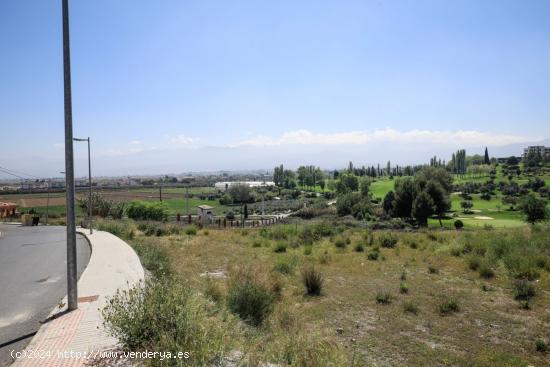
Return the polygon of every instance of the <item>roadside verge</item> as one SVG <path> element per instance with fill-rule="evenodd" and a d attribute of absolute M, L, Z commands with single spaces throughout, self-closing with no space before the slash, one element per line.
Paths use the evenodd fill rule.
<path fill-rule="evenodd" d="M 116 294 L 117 290 L 124 290 L 138 284 L 144 280 L 144 271 L 137 255 L 129 245 L 119 238 L 107 232 L 101 231 L 95 231 L 91 236 L 87 230 L 77 231 L 85 236 L 91 245 L 91 255 L 88 265 L 82 274 L 78 282 L 78 309 L 71 312 L 66 312 L 66 297 L 52 312 L 24 351 L 20 352 L 12 366 L 81 366 L 98 356 L 98 352 L 114 349 L 117 345 L 117 340 L 108 335 L 103 325 L 103 320 L 101 316 L 101 309 L 106 305 L 108 298 Z"/>

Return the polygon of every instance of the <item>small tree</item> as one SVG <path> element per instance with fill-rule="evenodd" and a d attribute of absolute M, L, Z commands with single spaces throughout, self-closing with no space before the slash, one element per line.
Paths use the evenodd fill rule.
<path fill-rule="evenodd" d="M 413 203 L 412 213 L 414 217 L 418 222 L 420 226 L 426 226 L 428 217 L 434 213 L 434 202 L 430 195 L 425 191 L 421 191 L 416 197 Z"/>
<path fill-rule="evenodd" d="M 386 215 L 392 216 L 393 214 L 394 207 L 395 195 L 393 191 L 389 191 L 385 196 L 383 200 L 382 206 L 384 211 Z"/>
<path fill-rule="evenodd" d="M 540 221 L 546 221 L 549 217 L 549 213 L 547 207 L 547 201 L 542 198 L 538 198 L 535 194 L 531 193 L 523 198 L 520 203 L 519 208 L 525 216 L 525 220 L 529 223 L 533 224 Z"/>
<path fill-rule="evenodd" d="M 466 201 L 462 201 L 460 204 L 463 209 L 464 214 L 465 213 L 470 213 L 471 211 L 469 210 L 473 207 L 473 203 L 471 201 L 467 200 Z"/>
<path fill-rule="evenodd" d="M 508 205 L 510 210 L 515 210 L 515 205 L 516 205 L 518 201 L 516 197 L 511 195 L 507 195 L 502 198 L 502 200 L 503 204 Z"/>

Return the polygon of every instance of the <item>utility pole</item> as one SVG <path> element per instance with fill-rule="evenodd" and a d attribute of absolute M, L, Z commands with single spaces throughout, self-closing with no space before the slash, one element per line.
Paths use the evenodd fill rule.
<path fill-rule="evenodd" d="M 49 179 L 48 182 L 47 200 L 47 201 L 45 217 L 45 224 L 47 227 L 48 223 L 49 205 L 50 193 L 50 191 L 51 179 Z"/>
<path fill-rule="evenodd" d="M 64 98 L 65 134 L 65 155 L 66 189 L 67 243 L 67 286 L 68 308 L 69 312 L 78 308 L 77 275 L 76 240 L 75 195 L 74 172 L 73 145 L 72 114 L 71 79 L 70 59 L 69 16 L 68 0 L 62 0 L 63 52 Z"/>
<path fill-rule="evenodd" d="M 162 186 L 159 186 L 159 201 L 162 202 Z"/>
<path fill-rule="evenodd" d="M 88 145 L 88 155 L 89 177 L 89 195 L 88 206 L 89 224 L 90 234 L 93 234 L 92 223 L 92 186 L 91 165 L 90 144 L 90 137 L 89 137 L 85 139 L 73 138 L 74 141 L 86 141 Z"/>

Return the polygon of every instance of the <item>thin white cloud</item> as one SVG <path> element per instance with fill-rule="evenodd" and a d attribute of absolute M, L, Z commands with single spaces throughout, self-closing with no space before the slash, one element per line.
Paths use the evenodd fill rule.
<path fill-rule="evenodd" d="M 57 143 L 53 145 L 55 146 L 54 147 L 57 149 L 63 149 L 64 147 L 64 143 Z"/>
<path fill-rule="evenodd" d="M 141 143 L 141 141 L 139 140 L 132 140 L 130 143 L 130 145 L 140 145 Z"/>
<path fill-rule="evenodd" d="M 178 135 L 169 139 L 172 144 L 181 145 L 190 145 L 196 142 L 198 139 L 193 138 L 185 135 Z"/>
<path fill-rule="evenodd" d="M 499 146 L 508 144 L 528 142 L 537 139 L 532 137 L 469 130 L 447 131 L 417 130 L 401 131 L 388 128 L 371 131 L 358 131 L 331 133 L 316 133 L 303 129 L 286 132 L 278 137 L 259 135 L 244 140 L 230 146 L 234 147 L 241 146 L 267 146 L 290 145 L 319 145 L 364 144 L 372 142 L 387 142 L 420 143 L 464 145 L 480 145 Z"/>

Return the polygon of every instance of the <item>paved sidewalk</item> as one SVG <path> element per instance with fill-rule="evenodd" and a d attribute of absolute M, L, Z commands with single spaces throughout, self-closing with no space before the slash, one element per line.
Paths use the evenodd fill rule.
<path fill-rule="evenodd" d="M 115 294 L 118 289 L 126 289 L 144 280 L 144 271 L 136 254 L 130 246 L 117 237 L 109 233 L 101 231 L 95 231 L 91 236 L 87 230 L 78 230 L 90 240 L 92 251 L 89 263 L 78 283 L 79 309 L 67 314 L 65 306 L 53 310 L 49 321 L 44 324 L 21 355 L 12 365 L 16 367 L 37 366 L 84 366 L 89 360 L 86 356 L 92 356 L 99 351 L 104 351 L 115 348 L 117 344 L 117 340 L 109 336 L 103 328 L 103 322 L 100 311 L 107 302 L 107 298 Z M 61 304 L 66 305 L 66 297 Z"/>

